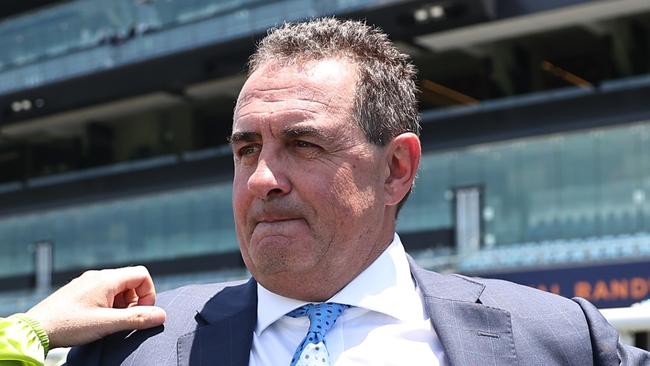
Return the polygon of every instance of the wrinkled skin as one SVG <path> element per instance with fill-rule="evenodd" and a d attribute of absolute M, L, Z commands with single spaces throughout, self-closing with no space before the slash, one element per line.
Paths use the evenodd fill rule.
<path fill-rule="evenodd" d="M 289 297 L 311 301 L 323 301 L 335 294 L 378 257 L 391 241 L 395 223 L 395 205 L 408 190 L 413 178 L 395 179 L 395 173 L 402 173 L 400 157 L 420 151 L 416 136 L 406 136 L 417 144 L 405 149 L 402 144 L 382 147 L 369 143 L 351 116 L 357 78 L 355 65 L 343 59 L 327 59 L 288 66 L 269 63 L 263 65 L 249 77 L 240 94 L 235 112 L 231 141 L 234 154 L 233 206 L 237 233 L 244 262 L 258 282 L 271 291 Z"/>

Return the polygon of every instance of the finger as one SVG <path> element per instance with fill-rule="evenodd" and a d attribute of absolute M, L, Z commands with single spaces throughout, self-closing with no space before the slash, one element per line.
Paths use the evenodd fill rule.
<path fill-rule="evenodd" d="M 153 306 L 135 306 L 130 308 L 118 309 L 105 309 L 105 316 L 107 321 L 106 325 L 110 328 L 104 333 L 108 334 L 124 330 L 145 329 L 157 326 L 163 324 L 166 319 L 166 312 L 161 308 Z"/>
<path fill-rule="evenodd" d="M 113 283 L 115 294 L 123 292 L 126 290 L 134 290 L 137 295 L 139 305 L 153 305 L 155 302 L 155 288 L 151 277 L 147 269 L 143 266 L 137 266 L 133 267 L 128 267 L 106 270 L 110 271 L 107 276 Z"/>
<path fill-rule="evenodd" d="M 115 296 L 113 304 L 113 308 L 124 308 L 132 306 L 138 305 L 138 297 L 134 289 L 130 289 L 123 292 Z"/>
<path fill-rule="evenodd" d="M 128 290 L 123 293 L 123 297 L 127 308 L 128 307 L 138 305 L 139 301 L 139 298 L 135 290 Z"/>
<path fill-rule="evenodd" d="M 121 309 L 122 308 L 127 308 L 126 303 L 123 296 L 122 297 L 123 293 L 118 293 L 114 298 L 112 307 L 115 308 Z"/>

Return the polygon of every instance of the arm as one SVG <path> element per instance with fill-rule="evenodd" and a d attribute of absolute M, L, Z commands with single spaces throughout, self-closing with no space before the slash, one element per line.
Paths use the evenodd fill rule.
<path fill-rule="evenodd" d="M 162 324 L 166 316 L 164 310 L 154 305 L 156 295 L 152 279 L 145 267 L 139 266 L 97 271 L 88 271 L 51 295 L 28 311 L 27 315 L 36 320 L 41 324 L 49 336 L 51 348 L 80 345 L 88 343 L 122 330 L 145 329 Z"/>
<path fill-rule="evenodd" d="M 166 315 L 163 309 L 154 306 L 156 296 L 153 282 L 147 270 L 142 266 L 98 271 L 88 271 L 48 297 L 24 314 L 19 314 L 0 321 L 0 365 L 4 366 L 41 366 L 49 348 L 86 344 L 118 331 L 149 328 L 163 323 Z"/>
<path fill-rule="evenodd" d="M 589 327 L 593 353 L 594 365 L 643 365 L 650 364 L 650 353 L 635 347 L 629 345 L 625 345 L 620 342 L 618 333 L 614 327 L 608 323 L 596 307 L 586 300 L 582 298 L 577 297 L 572 299 L 582 308 L 584 313 Z"/>
<path fill-rule="evenodd" d="M 6 318 L 0 318 L 0 364 L 4 366 L 42 366 L 49 347 L 49 340 L 45 332 L 38 323 L 23 314 L 16 314 Z"/>

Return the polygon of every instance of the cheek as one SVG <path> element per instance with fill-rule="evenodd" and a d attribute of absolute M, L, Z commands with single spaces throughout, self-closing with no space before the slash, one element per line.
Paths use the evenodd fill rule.
<path fill-rule="evenodd" d="M 333 195 L 332 199 L 339 205 L 341 210 L 347 211 L 347 214 L 356 217 L 365 216 L 368 210 L 374 207 L 378 204 L 378 200 L 381 196 L 380 191 L 381 186 L 377 181 L 376 176 L 370 171 L 347 170 L 340 171 L 330 188 Z M 347 217 L 343 215 L 339 219 L 344 221 Z"/>
<path fill-rule="evenodd" d="M 250 176 L 250 173 L 244 169 L 240 167 L 235 167 L 233 181 L 233 203 L 237 202 L 234 199 L 235 197 L 239 198 L 245 194 L 248 189 L 248 180 Z"/>
<path fill-rule="evenodd" d="M 244 220 L 246 213 L 246 207 L 248 206 L 250 199 L 248 193 L 247 184 L 247 180 L 240 175 L 236 174 L 233 180 L 232 193 L 232 204 L 234 217 L 236 222 L 240 220 Z M 243 224 L 243 222 L 237 224 L 239 226 Z"/>

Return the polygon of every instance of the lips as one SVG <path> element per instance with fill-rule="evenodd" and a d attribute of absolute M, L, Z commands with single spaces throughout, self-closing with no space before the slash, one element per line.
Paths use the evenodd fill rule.
<path fill-rule="evenodd" d="M 264 238 L 280 236 L 280 237 L 293 236 L 304 230 L 304 220 L 301 218 L 266 218 L 256 221 L 251 232 L 252 238 L 257 238 L 256 241 L 262 240 Z"/>
<path fill-rule="evenodd" d="M 288 230 L 292 230 L 298 227 L 297 225 L 305 222 L 304 218 L 293 215 L 294 216 L 263 216 L 255 218 L 253 222 L 252 230 L 260 234 L 264 233 L 268 234 L 273 233 L 288 233 Z"/>
<path fill-rule="evenodd" d="M 276 223 L 301 219 L 297 217 L 264 217 L 256 220 L 256 224 L 263 223 Z"/>
<path fill-rule="evenodd" d="M 303 218 L 298 218 L 294 217 L 290 218 L 282 217 L 284 218 L 261 218 L 255 221 L 254 229 L 259 230 L 265 230 L 269 229 L 274 230 L 271 228 L 276 228 L 275 230 L 283 230 L 280 228 L 287 228 L 287 225 L 292 225 Z"/>
<path fill-rule="evenodd" d="M 306 221 L 306 216 L 301 212 L 300 205 L 285 201 L 279 202 L 280 201 L 265 202 L 263 205 L 256 202 L 250 207 L 247 221 L 251 229 L 258 227 L 258 225 L 269 227 L 278 226 L 285 224 L 289 224 L 296 221 Z"/>

